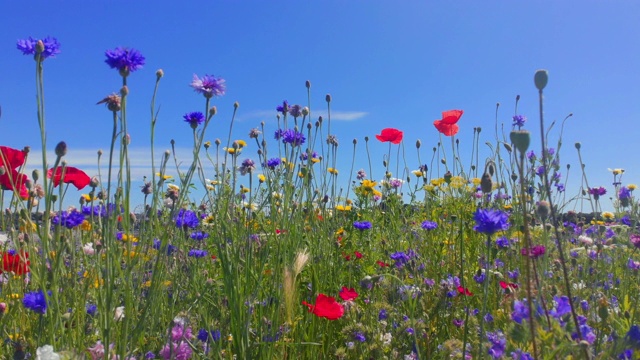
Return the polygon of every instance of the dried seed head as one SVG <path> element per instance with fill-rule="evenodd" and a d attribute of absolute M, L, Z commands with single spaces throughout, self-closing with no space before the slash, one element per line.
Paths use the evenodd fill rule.
<path fill-rule="evenodd" d="M 541 91 L 542 90 L 546 87 L 548 80 L 548 71 L 543 69 L 536 71 L 536 72 L 534 76 L 534 82 L 537 89 Z"/>

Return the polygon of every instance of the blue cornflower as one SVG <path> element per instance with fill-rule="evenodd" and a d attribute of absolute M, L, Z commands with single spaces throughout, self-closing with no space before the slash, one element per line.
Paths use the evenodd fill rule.
<path fill-rule="evenodd" d="M 397 268 L 401 268 L 410 261 L 410 257 L 406 254 L 403 252 L 395 252 L 390 255 L 390 258 L 394 260 L 395 261 L 395 265 Z"/>
<path fill-rule="evenodd" d="M 304 135 L 300 132 L 297 131 L 293 129 L 288 129 L 283 132 L 282 133 L 282 142 L 286 144 L 290 144 L 294 146 L 298 146 L 304 144 L 304 143 L 306 139 Z"/>
<path fill-rule="evenodd" d="M 105 61 L 112 69 L 118 69 L 121 75 L 126 77 L 130 73 L 142 68 L 145 63 L 145 59 L 139 51 L 132 48 L 118 47 L 114 49 L 105 51 L 105 55 L 107 58 Z"/>
<path fill-rule="evenodd" d="M 473 279 L 477 282 L 475 283 L 481 284 L 485 281 L 486 277 L 484 271 L 480 270 L 474 276 L 473 274 Z"/>
<path fill-rule="evenodd" d="M 225 80 L 221 78 L 217 78 L 212 75 L 204 75 L 201 79 L 194 73 L 193 79 L 190 85 L 196 92 L 203 94 L 205 98 L 211 98 L 214 96 L 221 96 L 225 94 L 226 89 Z"/>
<path fill-rule="evenodd" d="M 629 330 L 625 336 L 625 341 L 630 345 L 637 349 L 640 348 L 640 327 L 637 325 L 632 325 Z"/>
<path fill-rule="evenodd" d="M 387 311 L 385 309 L 381 309 L 379 312 L 378 317 L 379 321 L 386 320 L 388 317 Z"/>
<path fill-rule="evenodd" d="M 534 360 L 534 359 L 530 353 L 522 351 L 523 350 L 518 349 L 510 354 L 513 360 Z"/>
<path fill-rule="evenodd" d="M 43 60 L 49 57 L 54 57 L 60 53 L 60 44 L 56 38 L 50 37 L 45 38 L 41 40 L 44 46 L 44 48 L 40 55 Z M 17 49 L 23 52 L 24 55 L 36 55 L 37 50 L 36 46 L 39 40 L 30 37 L 26 39 L 22 39 L 17 41 Z"/>
<path fill-rule="evenodd" d="M 514 303 L 514 309 L 511 315 L 512 321 L 513 319 L 516 323 L 521 324 L 523 319 L 524 320 L 528 320 L 530 315 L 529 310 L 526 301 L 522 300 L 524 301 L 515 300 Z"/>
<path fill-rule="evenodd" d="M 559 297 L 558 296 L 554 296 L 554 300 L 556 304 L 556 308 L 551 310 L 549 313 L 550 315 L 559 320 L 565 315 L 569 314 L 571 312 L 571 308 L 570 304 L 569 299 L 567 296 L 563 296 Z"/>
<path fill-rule="evenodd" d="M 37 313 L 44 314 L 46 313 L 47 306 L 45 294 L 41 289 L 39 291 L 27 293 L 24 295 L 23 302 L 24 307 Z"/>
<path fill-rule="evenodd" d="M 76 210 L 72 210 L 70 211 L 63 211 L 54 216 L 51 221 L 53 225 L 65 226 L 66 228 L 71 229 L 76 227 L 80 225 L 85 219 L 84 214 Z"/>
<path fill-rule="evenodd" d="M 289 109 L 289 105 L 287 100 L 284 100 L 282 104 L 282 105 L 277 106 L 276 110 L 284 115 L 288 113 Z"/>
<path fill-rule="evenodd" d="M 503 230 L 507 230 L 509 227 L 508 219 L 510 214 L 504 212 L 500 210 L 486 209 L 482 209 L 478 208 L 474 215 L 474 220 L 476 221 L 476 225 L 473 229 L 478 232 L 483 233 L 490 235 L 498 231 Z"/>
<path fill-rule="evenodd" d="M 488 351 L 488 353 L 492 358 L 497 359 L 501 358 L 503 356 L 506 346 L 506 338 L 503 333 L 499 331 L 493 332 L 489 332 L 486 334 L 488 339 L 491 344 L 491 346 Z"/>
<path fill-rule="evenodd" d="M 145 356 L 146 359 L 155 359 L 156 355 L 152 352 L 150 351 L 146 353 Z"/>
<path fill-rule="evenodd" d="M 633 358 L 633 353 L 634 353 L 633 349 L 626 349 L 620 354 L 619 354 L 617 358 L 621 360 L 632 360 Z"/>
<path fill-rule="evenodd" d="M 184 227 L 195 228 L 199 225 L 199 220 L 196 214 L 192 210 L 181 209 L 175 218 L 175 222 L 177 227 L 181 228 Z"/>
<path fill-rule="evenodd" d="M 190 238 L 196 240 L 200 240 L 198 241 L 205 239 L 209 237 L 209 234 L 205 232 L 198 231 L 196 232 L 191 233 Z"/>
<path fill-rule="evenodd" d="M 161 247 L 161 241 L 158 239 L 154 239 L 153 242 L 153 248 L 157 250 L 159 250 Z M 177 248 L 173 245 L 169 244 L 167 246 L 167 255 L 171 255 Z"/>
<path fill-rule="evenodd" d="M 524 125 L 527 120 L 527 117 L 523 115 L 514 115 L 512 119 L 513 119 L 513 124 L 511 124 L 515 127 L 516 125 L 519 129 L 520 128 Z"/>
<path fill-rule="evenodd" d="M 207 255 L 207 251 L 206 250 L 192 249 L 191 249 L 188 254 L 188 256 L 197 258 L 201 258 L 206 256 Z"/>
<path fill-rule="evenodd" d="M 366 340 L 366 339 L 365 335 L 361 332 L 355 332 L 353 336 L 355 340 L 356 340 L 360 342 L 365 342 Z"/>
<path fill-rule="evenodd" d="M 93 316 L 97 313 L 97 306 L 94 304 L 87 304 L 86 307 L 86 311 L 88 315 Z"/>
<path fill-rule="evenodd" d="M 483 318 L 485 322 L 489 323 L 493 322 L 494 318 L 493 317 L 490 313 L 488 313 L 483 317 L 485 318 Z"/>
<path fill-rule="evenodd" d="M 289 107 L 289 114 L 294 117 L 296 118 L 302 116 L 302 108 L 301 106 L 296 104 Z"/>
<path fill-rule="evenodd" d="M 537 167 L 536 171 L 536 175 L 541 176 L 545 173 L 545 169 L 546 170 L 544 166 L 540 166 L 538 167 Z"/>
<path fill-rule="evenodd" d="M 371 222 L 367 221 L 361 221 L 363 222 L 355 221 L 353 224 L 354 228 L 355 228 L 362 231 L 364 230 L 371 229 L 372 225 Z"/>
<path fill-rule="evenodd" d="M 281 159 L 279 158 L 272 158 L 267 160 L 266 165 L 268 167 L 271 169 L 275 169 L 277 167 L 281 164 Z"/>
<path fill-rule="evenodd" d="M 631 226 L 631 221 L 629 215 L 626 215 L 621 218 L 620 218 L 619 222 L 627 226 Z"/>
<path fill-rule="evenodd" d="M 519 268 L 518 270 L 517 268 L 512 271 L 507 271 L 508 277 L 514 280 L 517 280 L 520 274 L 519 273 Z"/>
<path fill-rule="evenodd" d="M 496 243 L 497 247 L 502 249 L 509 248 L 510 243 L 508 238 L 504 237 L 501 237 L 496 239 Z"/>
<path fill-rule="evenodd" d="M 194 129 L 205 121 L 205 117 L 203 113 L 198 111 L 194 111 L 196 112 L 192 112 L 186 113 L 183 117 L 184 121 L 190 124 L 190 126 Z"/>
<path fill-rule="evenodd" d="M 436 222 L 426 220 L 424 221 L 423 221 L 421 225 L 422 229 L 428 230 L 432 230 L 437 229 L 438 225 Z"/>

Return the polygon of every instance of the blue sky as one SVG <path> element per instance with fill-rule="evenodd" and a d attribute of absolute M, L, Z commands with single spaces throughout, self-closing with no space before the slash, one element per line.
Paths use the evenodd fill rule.
<path fill-rule="evenodd" d="M 439 139 L 433 123 L 445 109 L 464 109 L 459 135 L 464 163 L 469 161 L 474 127 L 482 127 L 481 149 L 485 141 L 493 142 L 496 102 L 501 104 L 497 119 L 509 130 L 516 95 L 522 95 L 518 112 L 530 118 L 527 126 L 534 134 L 532 148 L 539 152 L 537 95 L 532 76 L 537 69 L 546 68 L 551 76 L 545 94 L 545 113 L 547 124 L 573 113 L 565 128 L 561 161 L 564 170 L 567 163 L 572 166 L 568 187 L 575 190 L 580 183 L 574 142 L 581 142 L 590 186 L 605 186 L 612 193 L 612 177 L 606 168 L 625 168 L 623 183 L 638 183 L 640 175 L 635 156 L 640 148 L 634 126 L 640 118 L 640 42 L 636 41 L 640 30 L 638 2 L 554 1 L 520 2 L 496 1 L 314 1 L 114 1 L 65 1 L 1 2 L 0 7 L 0 67 L 1 145 L 19 148 L 29 144 L 36 153 L 39 146 L 35 101 L 34 61 L 15 49 L 18 38 L 54 36 L 62 43 L 61 54 L 45 61 L 45 81 L 48 143 L 51 150 L 60 139 L 68 142 L 68 162 L 95 176 L 96 150 L 108 150 L 111 127 L 110 113 L 96 102 L 119 88 L 121 77 L 104 63 L 104 51 L 119 46 L 135 47 L 147 58 L 145 67 L 129 76 L 129 124 L 138 178 L 148 170 L 149 106 L 157 68 L 165 71 L 156 105 L 161 106 L 155 141 L 158 152 L 168 148 L 172 138 L 187 157 L 192 134 L 181 115 L 204 108 L 204 99 L 188 87 L 193 75 L 213 74 L 227 79 L 227 94 L 214 100 L 218 110 L 206 139 L 226 139 L 234 101 L 241 103 L 232 138 L 247 139 L 248 130 L 264 121 L 269 132 L 276 130 L 275 107 L 284 100 L 307 105 L 305 81 L 310 79 L 313 117 L 325 113 L 325 94 L 332 94 L 333 129 L 340 141 L 340 153 L 344 157 L 340 177 L 346 185 L 354 137 L 359 140 L 355 170 L 368 167 L 362 138 L 372 137 L 386 127 L 395 127 L 405 132 L 408 168 L 418 168 L 413 145 L 418 138 L 423 142 L 423 161 Z M 375 178 L 382 177 L 382 156 L 389 147 L 374 140 L 370 142 Z M 243 155 L 256 158 L 255 148 L 249 147 Z M 549 137 L 555 145 L 558 136 L 557 127 Z M 34 159 L 28 169 L 39 167 Z"/>

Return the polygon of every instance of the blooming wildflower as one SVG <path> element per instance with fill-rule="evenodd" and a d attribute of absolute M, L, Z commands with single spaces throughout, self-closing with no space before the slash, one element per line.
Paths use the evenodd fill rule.
<path fill-rule="evenodd" d="M 640 327 L 637 325 L 632 325 L 629 330 L 625 336 L 625 342 L 635 348 L 640 348 Z"/>
<path fill-rule="evenodd" d="M 44 46 L 44 48 L 40 55 L 42 60 L 43 60 L 49 57 L 54 57 L 60 53 L 60 44 L 56 38 L 50 37 L 45 38 L 41 40 Z M 23 55 L 36 55 L 37 51 L 36 46 L 39 40 L 29 37 L 30 38 L 18 40 L 16 45 L 18 50 L 22 51 Z"/>
<path fill-rule="evenodd" d="M 536 175 L 541 176 L 545 173 L 545 168 L 544 166 L 541 166 L 537 167 L 536 171 Z"/>
<path fill-rule="evenodd" d="M 603 187 L 600 187 L 596 188 L 589 188 L 588 191 L 589 194 L 593 195 L 595 200 L 598 200 L 600 196 L 605 195 L 607 192 L 605 188 Z"/>
<path fill-rule="evenodd" d="M 545 246 L 543 245 L 536 245 L 529 249 L 525 248 L 521 248 L 521 254 L 524 256 L 528 256 L 534 259 L 536 259 L 540 257 L 545 254 L 546 250 Z"/>
<path fill-rule="evenodd" d="M 313 313 L 319 317 L 324 317 L 330 320 L 334 320 L 338 319 L 343 316 L 344 312 L 343 306 L 335 301 L 335 298 L 327 296 L 323 294 L 319 294 L 316 299 L 315 305 L 307 303 L 306 301 L 303 301 L 302 304 L 308 307 L 309 311 Z"/>
<path fill-rule="evenodd" d="M 474 281 L 479 284 L 482 284 L 486 278 L 486 276 L 483 269 L 482 271 L 482 269 L 478 271 L 473 276 Z"/>
<path fill-rule="evenodd" d="M 567 296 L 563 296 L 559 297 L 554 295 L 554 301 L 556 304 L 556 308 L 551 310 L 549 313 L 550 315 L 559 320 L 564 316 L 571 313 L 571 307 L 569 299 Z"/>
<path fill-rule="evenodd" d="M 399 144 L 402 140 L 403 136 L 403 132 L 397 129 L 391 128 L 386 128 L 381 131 L 381 134 L 377 135 L 375 135 L 378 140 L 382 142 L 390 142 L 394 144 Z"/>
<path fill-rule="evenodd" d="M 194 129 L 205 121 L 205 117 L 203 113 L 198 111 L 194 111 L 196 112 L 192 112 L 186 113 L 183 117 L 184 121 L 190 124 L 190 126 Z"/>
<path fill-rule="evenodd" d="M 360 221 L 355 221 L 353 224 L 354 228 L 355 228 L 362 231 L 365 230 L 373 228 L 371 222 L 367 221 L 363 221 L 359 222 Z"/>
<path fill-rule="evenodd" d="M 167 343 L 159 353 L 162 358 L 166 360 L 172 359 L 181 360 L 186 360 L 191 358 L 193 351 L 187 341 L 182 341 L 178 343 Z"/>
<path fill-rule="evenodd" d="M 180 228 L 184 227 L 195 228 L 198 226 L 199 220 L 196 214 L 192 210 L 181 209 L 177 215 L 174 220 L 175 220 L 176 227 Z"/>
<path fill-rule="evenodd" d="M 63 167 L 56 167 L 54 176 L 54 168 L 48 170 L 47 175 L 48 178 L 53 179 L 54 187 L 57 187 L 61 181 L 67 184 L 73 184 L 79 191 L 85 187 L 89 184 L 91 180 L 89 176 L 83 171 L 74 167 L 67 166 Z M 62 176 L 64 173 L 64 177 Z"/>
<path fill-rule="evenodd" d="M 60 355 L 59 354 L 54 352 L 54 349 L 52 345 L 45 345 L 36 349 L 36 359 L 39 360 L 57 360 L 61 359 Z M 17 351 L 16 354 L 18 353 Z"/>
<path fill-rule="evenodd" d="M 500 237 L 496 239 L 496 245 L 497 247 L 502 249 L 509 248 L 510 243 L 508 238 L 504 237 Z"/>
<path fill-rule="evenodd" d="M 207 255 L 207 251 L 206 250 L 192 249 L 191 249 L 188 254 L 188 256 L 197 258 L 201 258 L 206 256 Z"/>
<path fill-rule="evenodd" d="M 611 212 L 605 211 L 601 213 L 602 217 L 605 221 L 612 221 L 615 217 L 615 215 Z"/>
<path fill-rule="evenodd" d="M 295 104 L 297 105 L 291 105 L 288 110 L 289 114 L 295 118 L 299 117 L 303 115 L 302 110 L 303 108 L 299 105 Z"/>
<path fill-rule="evenodd" d="M 145 354 L 145 359 L 155 359 L 156 355 L 152 352 L 150 351 Z"/>
<path fill-rule="evenodd" d="M 488 353 L 492 358 L 497 359 L 501 358 L 503 356 L 506 346 L 506 338 L 503 333 L 499 331 L 493 332 L 489 332 L 486 334 L 487 338 L 491 344 L 491 346 L 488 351 Z"/>
<path fill-rule="evenodd" d="M 367 176 L 365 171 L 363 170 L 365 169 L 360 169 L 357 173 L 357 179 L 360 180 L 364 180 L 366 177 Z"/>
<path fill-rule="evenodd" d="M 581 309 L 585 312 L 587 312 L 589 309 L 589 302 L 586 300 L 582 300 L 580 303 Z"/>
<path fill-rule="evenodd" d="M 434 121 L 434 125 L 439 132 L 446 136 L 452 136 L 458 133 L 459 129 L 457 123 L 463 114 L 463 110 L 451 110 L 442 112 L 442 119 Z"/>
<path fill-rule="evenodd" d="M 523 115 L 514 115 L 512 119 L 513 121 L 512 126 L 515 127 L 517 126 L 519 129 L 524 126 L 525 122 L 527 121 L 527 117 Z"/>
<path fill-rule="evenodd" d="M 437 229 L 438 225 L 436 222 L 426 220 L 422 222 L 421 227 L 422 229 L 429 230 L 433 230 Z"/>
<path fill-rule="evenodd" d="M 522 300 L 524 301 L 515 300 L 513 305 L 514 307 L 513 311 L 511 315 L 512 320 L 521 325 L 522 321 L 522 320 L 526 320 L 529 319 L 529 310 L 526 301 Z"/>
<path fill-rule="evenodd" d="M 272 169 L 273 169 L 280 165 L 281 163 L 281 159 L 279 158 L 272 158 L 268 160 L 267 159 L 266 166 L 268 167 Z"/>
<path fill-rule="evenodd" d="M 14 191 L 14 192 L 19 194 L 22 199 L 27 199 L 29 195 L 28 189 L 26 187 L 27 176 L 18 172 L 17 168 L 21 167 L 25 161 L 25 152 L 0 145 L 0 167 L 4 167 L 4 172 L 0 172 L 0 188 Z"/>
<path fill-rule="evenodd" d="M 284 100 L 282 104 L 282 105 L 277 106 L 276 110 L 284 115 L 285 115 L 288 113 L 289 109 L 289 105 L 287 100 Z"/>
<path fill-rule="evenodd" d="M 493 322 L 494 318 L 493 317 L 490 313 L 487 313 L 483 318 L 484 322 L 489 323 Z"/>
<path fill-rule="evenodd" d="M 86 306 L 86 310 L 87 314 L 91 316 L 95 316 L 97 312 L 97 306 L 94 304 L 87 304 Z"/>
<path fill-rule="evenodd" d="M 406 254 L 403 252 L 395 252 L 390 255 L 390 258 L 394 260 L 395 262 L 395 266 L 400 269 L 401 268 L 410 261 L 411 258 Z"/>
<path fill-rule="evenodd" d="M 523 351 L 519 349 L 515 350 L 517 351 L 511 353 L 511 356 L 513 360 L 534 360 L 534 359 L 531 354 Z"/>
<path fill-rule="evenodd" d="M 297 130 L 292 129 L 288 129 L 280 133 L 282 140 L 283 144 L 290 144 L 293 146 L 299 146 L 305 143 L 306 138 L 302 133 L 297 131 Z"/>
<path fill-rule="evenodd" d="M 244 159 L 239 168 L 241 175 L 244 175 L 252 173 L 256 168 L 254 161 L 250 159 Z"/>
<path fill-rule="evenodd" d="M 366 339 L 365 335 L 361 332 L 355 332 L 353 335 L 354 339 L 360 342 L 365 342 L 366 340 Z"/>
<path fill-rule="evenodd" d="M 121 98 L 118 94 L 114 93 L 112 94 L 107 96 L 95 104 L 102 104 L 104 103 L 110 111 L 115 112 L 120 111 L 121 109 Z"/>
<path fill-rule="evenodd" d="M 469 296 L 473 296 L 473 293 L 467 288 L 460 286 L 458 286 L 457 289 L 458 293 L 462 295 Z"/>
<path fill-rule="evenodd" d="M 118 308 L 117 306 L 114 312 L 114 321 L 118 321 L 122 320 L 125 316 L 124 309 L 125 311 L 125 307 L 123 306 L 119 306 Z"/>
<path fill-rule="evenodd" d="M 640 262 L 636 261 L 632 260 L 634 259 L 629 258 L 628 263 L 628 268 L 632 270 L 640 270 Z"/>
<path fill-rule="evenodd" d="M 387 320 L 388 316 L 386 309 L 381 309 L 379 312 L 378 317 L 379 321 Z"/>
<path fill-rule="evenodd" d="M 473 229 L 476 231 L 490 235 L 498 231 L 503 230 L 507 230 L 509 226 L 508 220 L 509 214 L 500 210 L 486 209 L 482 209 L 478 208 L 474 215 L 474 220 L 476 221 L 476 225 Z"/>
<path fill-rule="evenodd" d="M 28 260 L 29 256 L 28 252 L 24 252 L 17 254 L 16 252 L 9 251 L 2 254 L 2 266 L 0 269 L 0 275 L 4 272 L 12 272 L 17 275 L 22 275 L 30 271 L 30 261 Z"/>
<path fill-rule="evenodd" d="M 209 234 L 205 232 L 198 231 L 190 234 L 190 238 L 199 241 L 205 239 L 209 237 Z"/>
<path fill-rule="evenodd" d="M 214 96 L 221 96 L 225 94 L 226 89 L 225 80 L 221 78 L 217 78 L 212 75 L 204 75 L 201 79 L 194 73 L 193 79 L 189 86 L 190 86 L 197 92 L 203 94 L 205 98 L 211 98 Z"/>
<path fill-rule="evenodd" d="M 30 310 L 41 314 L 45 314 L 47 309 L 47 304 L 44 292 L 41 290 L 33 292 L 27 293 L 24 295 L 23 302 L 24 307 Z"/>
<path fill-rule="evenodd" d="M 453 321 L 453 325 L 457 327 L 460 327 L 464 325 L 464 320 L 462 319 L 458 319 L 454 318 Z"/>
<path fill-rule="evenodd" d="M 596 338 L 596 336 L 593 331 L 593 330 L 587 323 L 587 319 L 583 316 L 579 315 L 578 317 L 579 329 L 582 336 L 582 339 L 586 341 L 590 344 L 593 344 Z M 578 334 L 573 332 L 572 337 L 575 340 L 579 338 Z"/>
<path fill-rule="evenodd" d="M 105 61 L 111 68 L 118 69 L 122 76 L 126 76 L 130 73 L 142 68 L 145 63 L 145 58 L 137 49 L 118 47 L 112 50 L 108 50 L 104 53 L 107 58 Z"/>
<path fill-rule="evenodd" d="M 69 229 L 72 229 L 82 224 L 85 219 L 84 214 L 74 209 L 70 211 L 63 211 L 55 215 L 51 220 L 52 224 L 55 225 L 64 226 Z"/>
<path fill-rule="evenodd" d="M 622 353 L 618 355 L 617 359 L 624 360 L 632 360 L 634 351 L 633 349 L 627 349 L 622 352 Z"/>

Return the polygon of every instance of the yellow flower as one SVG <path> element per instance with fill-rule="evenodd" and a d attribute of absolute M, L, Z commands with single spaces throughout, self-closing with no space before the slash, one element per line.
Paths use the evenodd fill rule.
<path fill-rule="evenodd" d="M 260 183 L 264 183 L 266 179 L 265 177 L 266 176 L 262 174 L 258 174 L 258 179 Z"/>
<path fill-rule="evenodd" d="M 637 187 L 637 185 L 633 184 L 629 184 L 628 186 L 627 184 L 627 189 L 631 191 L 635 190 Z"/>
<path fill-rule="evenodd" d="M 22 298 L 21 297 L 21 295 L 17 293 L 13 293 L 9 295 L 10 299 L 14 299 L 14 300 Z"/>
<path fill-rule="evenodd" d="M 334 168 L 328 168 L 328 172 L 332 174 L 332 175 L 336 175 L 338 174 L 338 170 Z"/>
<path fill-rule="evenodd" d="M 237 140 L 233 143 L 238 144 L 236 145 L 240 148 L 242 148 L 248 145 L 247 144 L 244 140 Z"/>
<path fill-rule="evenodd" d="M 431 181 L 430 182 L 432 186 L 436 187 L 441 185 L 444 184 L 445 180 L 442 178 L 439 178 L 435 179 L 431 179 Z"/>
<path fill-rule="evenodd" d="M 344 229 L 345 228 L 341 227 L 335 232 L 335 235 L 343 235 L 344 233 Z"/>
<path fill-rule="evenodd" d="M 162 175 L 162 174 L 158 172 L 157 174 L 156 172 L 156 176 L 157 176 L 164 180 L 172 179 L 173 177 L 170 175 Z"/>
<path fill-rule="evenodd" d="M 481 179 L 476 177 L 477 178 L 472 178 L 471 180 L 474 186 L 476 186 L 476 187 L 480 185 L 481 181 Z"/>
<path fill-rule="evenodd" d="M 206 141 L 204 144 L 205 149 L 207 149 L 211 146 L 211 142 L 210 141 Z"/>
<path fill-rule="evenodd" d="M 318 158 L 312 158 L 311 161 L 312 163 L 316 163 L 320 162 L 320 159 Z"/>
<path fill-rule="evenodd" d="M 223 150 L 230 154 L 234 154 L 236 153 L 236 149 L 232 148 L 225 148 L 227 147 L 223 148 Z"/>
<path fill-rule="evenodd" d="M 617 168 L 613 169 L 609 168 L 608 170 L 612 172 L 614 176 L 615 175 L 619 175 L 625 172 L 625 170 L 620 168 Z"/>
<path fill-rule="evenodd" d="M 417 177 L 422 177 L 423 175 L 422 171 L 418 170 L 413 170 L 412 173 Z"/>
<path fill-rule="evenodd" d="M 180 187 L 174 184 L 167 184 L 167 188 L 170 190 L 179 191 L 180 189 Z"/>
<path fill-rule="evenodd" d="M 609 221 L 613 220 L 615 216 L 614 215 L 612 212 L 604 211 L 606 212 L 602 212 L 602 216 L 605 220 Z"/>
<path fill-rule="evenodd" d="M 304 173 L 300 171 L 299 171 L 297 175 L 299 176 L 297 177 L 304 178 Z"/>
<path fill-rule="evenodd" d="M 242 193 L 246 193 L 250 192 L 250 189 L 247 187 L 241 187 L 240 192 Z"/>
<path fill-rule="evenodd" d="M 86 231 L 90 231 L 92 228 L 92 226 L 90 222 L 86 220 L 84 220 L 79 227 L 81 230 Z"/>
<path fill-rule="evenodd" d="M 506 204 L 503 206 L 504 210 L 510 210 L 512 209 L 512 205 L 510 204 Z"/>
<path fill-rule="evenodd" d="M 211 215 L 209 216 L 208 216 L 204 219 L 203 220 L 203 225 L 208 226 L 214 225 L 215 218 Z"/>
<path fill-rule="evenodd" d="M 424 191 L 433 192 L 435 191 L 435 186 L 433 185 L 427 185 L 423 186 Z"/>
<path fill-rule="evenodd" d="M 377 187 L 377 182 L 366 179 L 361 182 L 361 187 L 372 190 L 376 185 Z"/>
<path fill-rule="evenodd" d="M 92 195 L 86 194 L 82 194 L 81 197 L 82 198 L 86 201 L 84 202 L 90 202 L 96 200 L 97 200 L 97 198 L 90 196 Z"/>
<path fill-rule="evenodd" d="M 338 211 L 349 211 L 353 208 L 351 206 L 347 205 L 336 205 L 335 209 Z"/>

